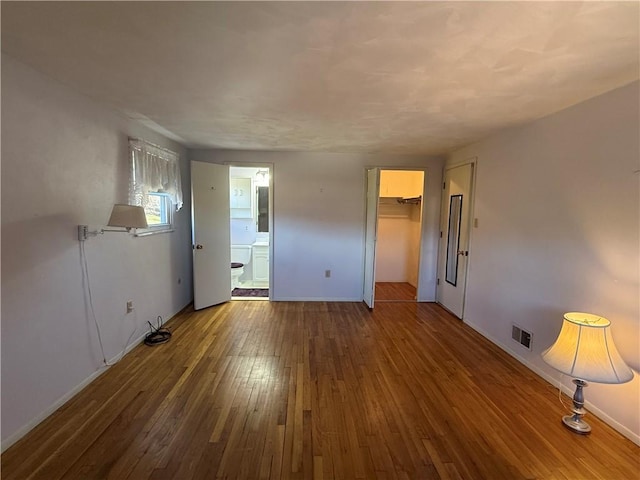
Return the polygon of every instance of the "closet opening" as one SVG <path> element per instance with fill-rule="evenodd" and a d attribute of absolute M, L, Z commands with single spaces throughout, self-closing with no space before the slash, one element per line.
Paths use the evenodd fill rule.
<path fill-rule="evenodd" d="M 380 170 L 380 180 L 377 221 L 377 234 L 375 260 L 375 302 L 416 302 L 418 285 L 422 228 L 422 217 L 424 182 L 424 171 L 400 170 Z"/>

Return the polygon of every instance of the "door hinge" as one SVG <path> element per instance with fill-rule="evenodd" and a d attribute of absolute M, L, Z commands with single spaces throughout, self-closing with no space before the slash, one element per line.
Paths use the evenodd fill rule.
<path fill-rule="evenodd" d="M 443 182 L 443 190 L 447 189 L 446 188 L 446 182 Z"/>
<path fill-rule="evenodd" d="M 440 232 L 440 238 L 444 237 L 443 236 L 443 232 L 441 230 Z"/>
<path fill-rule="evenodd" d="M 438 277 L 437 281 L 437 285 L 440 285 L 440 280 Z"/>

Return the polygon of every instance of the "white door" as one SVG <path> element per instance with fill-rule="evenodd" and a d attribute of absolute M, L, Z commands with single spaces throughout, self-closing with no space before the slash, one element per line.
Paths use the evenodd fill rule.
<path fill-rule="evenodd" d="M 466 164 L 449 169 L 445 171 L 441 218 L 441 236 L 439 252 L 438 283 L 438 302 L 458 317 L 463 318 L 469 243 L 472 181 L 473 175 L 473 164 Z"/>
<path fill-rule="evenodd" d="M 375 284 L 375 262 L 377 231 L 378 208 L 379 186 L 379 168 L 367 169 L 367 183 L 366 216 L 365 251 L 364 282 L 363 300 L 369 308 L 374 308 Z"/>
<path fill-rule="evenodd" d="M 192 161 L 191 166 L 192 192 L 192 232 L 193 254 L 194 296 L 194 308 L 197 310 L 231 300 L 230 237 L 230 217 L 229 166 Z"/>

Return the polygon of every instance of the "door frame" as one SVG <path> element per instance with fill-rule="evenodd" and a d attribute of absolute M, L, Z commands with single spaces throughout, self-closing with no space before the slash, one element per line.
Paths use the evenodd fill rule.
<path fill-rule="evenodd" d="M 363 281 L 365 276 L 366 264 L 365 252 L 366 246 L 366 219 L 367 197 L 367 173 L 369 169 L 376 168 L 378 171 L 378 179 L 381 170 L 412 171 L 419 171 L 423 172 L 422 200 L 421 209 L 420 250 L 418 256 L 418 270 L 416 294 L 416 303 L 432 302 L 436 300 L 436 292 L 430 289 L 431 293 L 422 291 L 421 286 L 427 285 L 431 279 L 431 285 L 435 285 L 435 278 L 437 278 L 439 249 L 435 247 L 435 254 L 433 260 L 435 271 L 429 269 L 425 269 L 425 242 L 429 240 L 429 234 L 434 233 L 437 238 L 437 233 L 429 229 L 429 213 L 428 208 L 425 208 L 425 202 L 428 197 L 429 183 L 433 176 L 429 167 L 421 166 L 399 166 L 395 165 L 385 166 L 364 166 L 364 219 L 365 219 L 363 235 Z M 437 227 L 439 230 L 440 219 L 436 216 L 437 222 Z M 433 277 L 428 278 L 429 271 L 432 272 Z M 378 200 L 380 195 L 378 184 Z M 438 239 L 433 239 L 437 244 Z M 374 278 L 374 289 L 375 287 L 375 276 Z M 377 247 L 377 237 L 376 239 L 376 249 Z"/>
<path fill-rule="evenodd" d="M 365 208 L 363 266 L 363 289 L 362 300 L 371 311 L 374 307 L 375 303 L 375 279 L 378 227 L 378 214 L 380 183 L 380 169 L 377 167 L 365 168 Z M 375 178 L 376 183 L 374 188 L 375 200 L 375 208 L 371 209 L 370 201 L 372 190 L 371 179 L 372 173 Z M 375 215 L 371 216 L 371 210 L 374 210 Z M 370 220 L 375 223 L 370 224 Z"/>
<path fill-rule="evenodd" d="M 464 321 L 464 317 L 466 304 L 469 269 L 472 256 L 472 249 L 473 231 L 476 226 L 476 219 L 474 215 L 475 209 L 475 194 L 477 170 L 477 157 L 472 157 L 465 160 L 447 165 L 443 168 L 442 175 L 441 209 L 439 225 L 441 237 L 439 239 L 437 269 L 436 273 L 438 280 L 436 286 L 436 302 L 446 310 L 449 311 L 441 302 L 442 290 L 444 279 L 440 277 L 441 268 L 443 267 L 443 250 L 446 249 L 444 238 L 443 222 L 444 218 L 443 213 L 448 203 L 445 197 L 445 180 L 447 171 L 462 166 L 471 165 L 472 167 L 469 190 L 469 218 L 467 219 L 468 225 L 468 236 L 467 247 L 469 252 L 466 263 L 464 267 L 464 282 L 462 298 L 462 310 L 460 319 Z"/>
<path fill-rule="evenodd" d="M 269 228 L 269 288 L 268 286 L 269 293 L 268 300 L 273 302 L 274 294 L 274 248 L 275 239 L 274 224 L 274 174 L 275 168 L 274 163 L 264 162 L 237 162 L 229 161 L 223 163 L 230 168 L 260 168 L 269 170 L 269 216 L 268 220 Z"/>

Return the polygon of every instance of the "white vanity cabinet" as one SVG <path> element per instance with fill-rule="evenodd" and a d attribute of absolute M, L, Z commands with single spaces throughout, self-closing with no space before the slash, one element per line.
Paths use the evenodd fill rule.
<path fill-rule="evenodd" d="M 253 279 L 254 286 L 257 287 L 268 285 L 269 279 L 269 245 L 255 245 L 254 243 L 252 250 L 252 257 Z"/>

